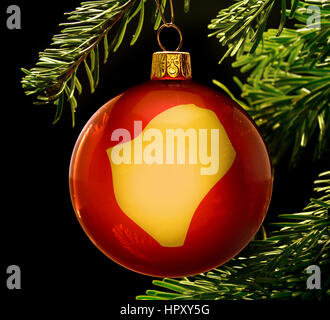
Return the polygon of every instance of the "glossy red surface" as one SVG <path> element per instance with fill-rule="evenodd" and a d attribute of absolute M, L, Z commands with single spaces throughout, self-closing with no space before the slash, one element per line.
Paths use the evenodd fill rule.
<path fill-rule="evenodd" d="M 82 130 L 72 155 L 69 180 L 72 203 L 79 221 L 81 225 L 93 243 L 107 256 L 123 266 L 137 272 L 158 277 L 175 277 L 192 275 L 207 271 L 224 263 L 233 257 L 245 247 L 258 230 L 266 214 L 270 202 L 272 190 L 272 175 L 270 161 L 266 147 L 257 129 L 246 113 L 234 102 L 220 93 L 190 81 L 151 81 L 130 89 L 111 100 L 98 110 Z M 169 108 L 184 104 L 193 104 L 214 111 L 225 129 L 236 152 L 236 158 L 231 168 L 225 175 L 211 190 L 199 205 L 192 219 L 184 245 L 176 248 L 163 247 L 123 213 L 117 204 L 114 194 L 111 169 L 106 150 L 119 142 L 110 142 L 111 133 L 118 128 L 126 128 L 133 134 L 133 120 L 143 120 L 143 128 L 157 115 Z"/>

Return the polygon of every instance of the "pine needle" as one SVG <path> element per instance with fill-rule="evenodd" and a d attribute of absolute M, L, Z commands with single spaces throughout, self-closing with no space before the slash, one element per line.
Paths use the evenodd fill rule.
<path fill-rule="evenodd" d="M 125 40 L 127 28 L 130 23 L 136 23 L 136 30 L 130 42 L 131 46 L 136 43 L 142 31 L 145 18 L 145 3 L 148 1 L 156 8 L 154 0 L 101 0 L 82 2 L 77 9 L 67 14 L 67 22 L 60 24 L 62 28 L 61 32 L 53 37 L 53 41 L 50 47 L 39 54 L 39 60 L 34 67 L 29 70 L 22 68 L 24 75 L 22 85 L 26 95 L 33 95 L 35 104 L 54 104 L 57 108 L 54 123 L 58 122 L 62 113 L 65 101 L 64 94 L 67 83 L 71 81 L 69 97 L 67 101 L 70 105 L 73 117 L 72 121 L 74 125 L 74 112 L 77 106 L 76 92 L 80 95 L 83 89 L 77 76 L 77 71 L 82 63 L 90 84 L 91 94 L 95 91 L 100 79 L 100 46 L 103 45 L 103 62 L 107 62 L 111 52 L 116 52 Z M 190 0 L 185 0 L 184 5 L 185 12 L 189 10 Z M 119 23 L 119 28 L 113 33 L 112 28 Z M 161 22 L 157 18 L 156 25 Z M 163 0 L 163 4 L 167 3 Z"/>
<path fill-rule="evenodd" d="M 282 0 L 281 17 L 279 30 L 271 29 L 264 31 L 269 13 L 266 8 L 271 9 L 272 4 L 266 1 L 242 0 L 228 8 L 220 11 L 216 19 L 212 19 L 209 29 L 218 30 L 210 36 L 217 36 L 222 45 L 227 45 L 229 49 L 222 57 L 221 62 L 230 54 L 237 57 L 232 66 L 247 74 L 247 78 L 239 82 L 246 109 L 254 119 L 259 127 L 268 145 L 273 163 L 277 164 L 287 151 L 291 153 L 290 165 L 295 166 L 306 147 L 314 144 L 314 157 L 319 158 L 330 151 L 330 145 L 328 137 L 330 133 L 330 26 L 330 1 L 313 1 L 314 14 L 313 19 L 319 20 L 320 25 L 314 23 L 307 25 L 311 20 L 310 1 L 300 0 L 292 2 L 290 10 L 286 10 L 286 2 Z M 300 23 L 291 29 L 283 27 L 288 15 L 295 18 Z"/>

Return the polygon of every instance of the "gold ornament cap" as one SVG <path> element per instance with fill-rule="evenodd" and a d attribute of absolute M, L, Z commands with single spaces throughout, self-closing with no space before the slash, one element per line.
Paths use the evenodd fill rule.
<path fill-rule="evenodd" d="M 191 61 L 190 53 L 186 52 L 172 51 L 163 51 L 161 52 L 156 52 L 153 54 L 152 63 L 151 80 L 188 80 L 192 78 Z"/>

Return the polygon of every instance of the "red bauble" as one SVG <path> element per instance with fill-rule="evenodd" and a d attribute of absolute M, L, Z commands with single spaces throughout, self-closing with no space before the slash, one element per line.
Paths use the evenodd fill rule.
<path fill-rule="evenodd" d="M 256 233 L 263 221 L 269 205 L 272 189 L 272 176 L 270 160 L 264 142 L 252 120 L 236 103 L 220 93 L 190 81 L 165 80 L 148 82 L 132 88 L 108 102 L 94 114 L 81 133 L 74 150 L 70 170 L 70 188 L 73 205 L 80 223 L 91 240 L 105 255 L 126 268 L 145 274 L 160 277 L 180 277 L 201 273 L 223 264 L 242 250 Z M 130 143 L 129 138 L 113 139 L 115 130 L 120 129 L 129 132 L 132 140 L 152 123 L 154 128 L 163 120 L 173 128 L 187 128 L 193 123 L 196 128 L 208 121 L 218 121 L 223 131 L 220 135 L 220 156 L 219 167 L 222 172 L 216 179 L 211 176 L 199 176 L 188 168 L 197 164 L 148 164 L 142 164 L 140 157 L 136 164 L 118 167 L 111 157 L 114 147 Z M 124 155 L 123 149 L 117 153 L 117 158 Z M 141 125 L 140 130 L 134 129 L 136 123 Z M 133 148 L 129 157 L 134 159 Z M 152 157 L 157 158 L 153 149 Z"/>

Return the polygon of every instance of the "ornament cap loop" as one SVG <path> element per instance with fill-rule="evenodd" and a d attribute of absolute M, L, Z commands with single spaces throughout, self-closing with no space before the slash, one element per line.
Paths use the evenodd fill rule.
<path fill-rule="evenodd" d="M 170 51 L 164 51 L 160 52 L 155 52 L 153 55 L 152 63 L 151 80 L 188 80 L 192 78 L 191 64 L 191 60 L 190 53 L 186 52 Z"/>
<path fill-rule="evenodd" d="M 160 34 L 163 29 L 166 28 L 171 28 L 175 29 L 178 33 L 180 38 L 180 41 L 178 46 L 176 50 L 175 51 L 179 52 L 181 48 L 183 43 L 183 38 L 181 30 L 180 31 L 179 27 L 172 23 L 166 23 L 162 25 L 158 28 L 157 37 L 158 43 L 160 47 L 163 51 L 167 51 L 166 49 L 161 42 L 160 38 Z"/>

